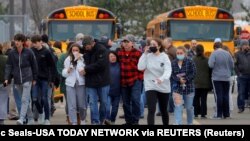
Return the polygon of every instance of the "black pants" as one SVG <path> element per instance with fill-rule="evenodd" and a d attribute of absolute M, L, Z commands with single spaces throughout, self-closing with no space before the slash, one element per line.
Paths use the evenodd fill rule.
<path fill-rule="evenodd" d="M 168 125 L 169 123 L 169 116 L 167 110 L 168 105 L 169 93 L 163 93 L 153 90 L 149 90 L 151 91 L 146 91 L 146 95 L 148 107 L 148 115 L 147 119 L 148 125 L 154 125 L 155 123 L 155 115 L 157 100 L 159 103 L 159 107 L 162 115 L 162 119 L 163 125 Z"/>
<path fill-rule="evenodd" d="M 225 117 L 230 117 L 229 108 L 229 94 L 230 82 L 228 81 L 213 81 L 213 84 L 215 96 L 217 112 L 217 117 L 222 118 L 222 116 Z"/>
<path fill-rule="evenodd" d="M 195 94 L 193 103 L 194 109 L 194 114 L 195 116 L 202 115 L 200 116 L 205 117 L 207 114 L 207 99 L 208 89 L 200 88 L 196 89 L 195 90 Z"/>

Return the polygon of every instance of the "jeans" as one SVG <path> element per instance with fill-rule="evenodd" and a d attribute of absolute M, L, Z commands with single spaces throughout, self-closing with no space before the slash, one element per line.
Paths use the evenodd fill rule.
<path fill-rule="evenodd" d="M 20 115 L 21 109 L 22 101 L 21 98 L 22 100 L 21 93 L 20 95 L 17 89 L 13 83 L 13 93 L 16 105 L 19 115 Z"/>
<path fill-rule="evenodd" d="M 107 109 L 107 119 L 111 121 L 111 122 L 115 122 L 119 107 L 120 97 L 121 96 L 108 96 Z"/>
<path fill-rule="evenodd" d="M 194 114 L 193 101 L 194 97 L 194 93 L 191 93 L 186 95 L 182 95 L 175 93 L 173 93 L 173 96 L 175 107 L 174 113 L 175 117 L 175 124 L 180 125 L 182 124 L 183 105 L 184 102 L 184 104 L 186 109 L 187 115 L 187 123 L 188 125 L 192 125 L 193 123 Z M 179 98 L 176 98 L 177 97 Z"/>
<path fill-rule="evenodd" d="M 31 92 L 30 94 L 31 90 L 32 82 L 26 82 L 20 85 L 15 85 L 15 88 L 16 86 L 18 92 L 21 96 L 22 98 L 22 102 L 21 107 L 20 118 L 18 118 L 22 121 L 24 121 L 26 118 L 26 114 L 28 118 L 29 119 L 33 119 L 33 113 L 32 113 L 30 104 L 31 98 Z"/>
<path fill-rule="evenodd" d="M 244 111 L 245 105 L 245 100 L 249 99 L 248 98 L 249 93 L 250 95 L 250 76 L 239 76 L 238 79 L 239 88 L 237 100 L 237 104 L 239 109 L 243 109 Z"/>
<path fill-rule="evenodd" d="M 43 113 L 44 110 L 45 115 L 45 119 L 49 120 L 50 118 L 50 111 L 48 97 L 48 81 L 42 80 L 37 80 L 35 85 L 33 86 L 32 91 L 32 100 L 34 103 L 40 115 L 41 114 Z M 41 99 L 41 101 L 40 103 L 38 99 Z"/>
<path fill-rule="evenodd" d="M 91 114 L 91 123 L 94 124 L 102 124 L 105 119 L 106 119 L 107 107 L 107 103 L 108 95 L 110 87 L 108 84 L 107 86 L 96 88 L 94 88 L 86 87 L 86 93 L 89 97 L 90 110 Z M 99 111 L 98 109 L 98 100 L 100 100 L 100 102 Z M 68 94 L 69 96 L 69 93 Z"/>
<path fill-rule="evenodd" d="M 136 80 L 133 86 L 122 87 L 122 90 L 123 106 L 125 118 L 126 123 L 129 124 L 137 124 L 139 123 L 140 113 L 140 99 L 141 93 L 142 81 L 140 80 Z"/>
<path fill-rule="evenodd" d="M 143 88 L 140 99 L 140 117 L 144 117 L 144 108 L 147 103 L 146 97 L 145 94 L 145 89 L 143 86 Z"/>
<path fill-rule="evenodd" d="M 162 112 L 162 119 L 163 125 L 168 125 L 169 123 L 169 117 L 167 109 L 168 105 L 169 104 L 165 102 L 168 101 L 169 95 L 169 93 L 162 93 L 154 90 L 150 90 L 146 92 L 146 94 L 148 105 L 148 117 L 147 119 L 148 125 L 154 125 L 155 123 L 155 118 L 156 104 L 158 100 L 160 110 L 164 112 Z"/>

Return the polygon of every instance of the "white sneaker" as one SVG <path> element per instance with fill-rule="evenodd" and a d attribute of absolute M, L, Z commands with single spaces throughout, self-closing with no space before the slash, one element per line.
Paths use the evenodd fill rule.
<path fill-rule="evenodd" d="M 17 125 L 23 125 L 23 120 L 20 119 L 16 121 Z"/>
<path fill-rule="evenodd" d="M 34 119 L 29 119 L 27 125 L 34 125 L 35 124 Z"/>
<path fill-rule="evenodd" d="M 81 125 L 86 125 L 86 120 L 81 120 L 80 126 Z"/>
<path fill-rule="evenodd" d="M 39 114 L 38 120 L 38 124 L 41 125 L 45 124 L 44 123 L 44 117 L 45 119 L 44 114 Z"/>
<path fill-rule="evenodd" d="M 46 119 L 44 123 L 44 125 L 50 125 L 50 121 Z"/>

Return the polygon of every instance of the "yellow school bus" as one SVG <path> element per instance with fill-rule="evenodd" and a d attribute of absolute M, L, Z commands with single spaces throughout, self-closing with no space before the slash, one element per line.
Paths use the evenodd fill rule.
<path fill-rule="evenodd" d="M 213 50 L 214 38 L 221 38 L 223 42 L 223 45 L 228 46 L 231 52 L 234 53 L 234 19 L 231 13 L 223 9 L 215 7 L 203 6 L 188 6 L 170 11 L 159 15 L 150 21 L 147 26 L 147 32 L 146 30 L 147 37 L 157 37 L 162 39 L 166 37 L 172 37 L 174 46 L 182 46 L 187 43 L 189 45 L 191 40 L 197 40 L 200 45 L 201 43 L 204 47 L 206 56 L 209 56 Z"/>
<path fill-rule="evenodd" d="M 78 5 L 80 6 L 65 7 L 55 10 L 48 15 L 46 19 L 42 20 L 40 30 L 42 34 L 46 34 L 49 36 L 49 40 L 53 42 L 54 41 L 61 41 L 64 43 L 69 40 L 74 42 L 76 34 L 81 33 L 85 35 L 92 35 L 94 38 L 98 39 L 103 36 L 106 36 L 113 40 L 119 38 L 121 27 L 119 23 L 117 23 L 117 17 L 111 12 L 106 9 L 101 8 L 97 7 L 93 7 L 82 5 Z M 63 44 L 63 49 L 62 49 L 65 53 L 66 49 L 66 44 Z"/>

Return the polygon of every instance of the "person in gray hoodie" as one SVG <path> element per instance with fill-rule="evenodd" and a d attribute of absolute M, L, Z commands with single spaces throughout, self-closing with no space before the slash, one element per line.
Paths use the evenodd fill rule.
<path fill-rule="evenodd" d="M 222 46 L 221 39 L 217 38 L 215 39 L 214 48 L 215 50 L 211 55 L 208 62 L 210 68 L 212 68 L 212 81 L 214 90 L 216 105 L 216 110 L 217 112 L 216 115 L 212 118 L 217 119 L 221 119 L 222 117 L 226 118 L 230 117 L 229 108 L 229 92 L 231 71 L 233 70 L 234 64 L 232 56 L 226 51 L 222 49 Z"/>
<path fill-rule="evenodd" d="M 240 42 L 240 46 L 242 49 L 235 54 L 235 61 L 236 59 L 235 66 L 235 71 L 238 77 L 238 82 L 240 87 L 239 87 L 237 103 L 239 111 L 237 112 L 240 113 L 244 112 L 245 104 L 245 99 L 248 99 L 248 96 L 250 92 L 250 61 L 249 63 L 250 57 L 250 51 L 249 44 L 248 40 L 241 40 Z"/>

